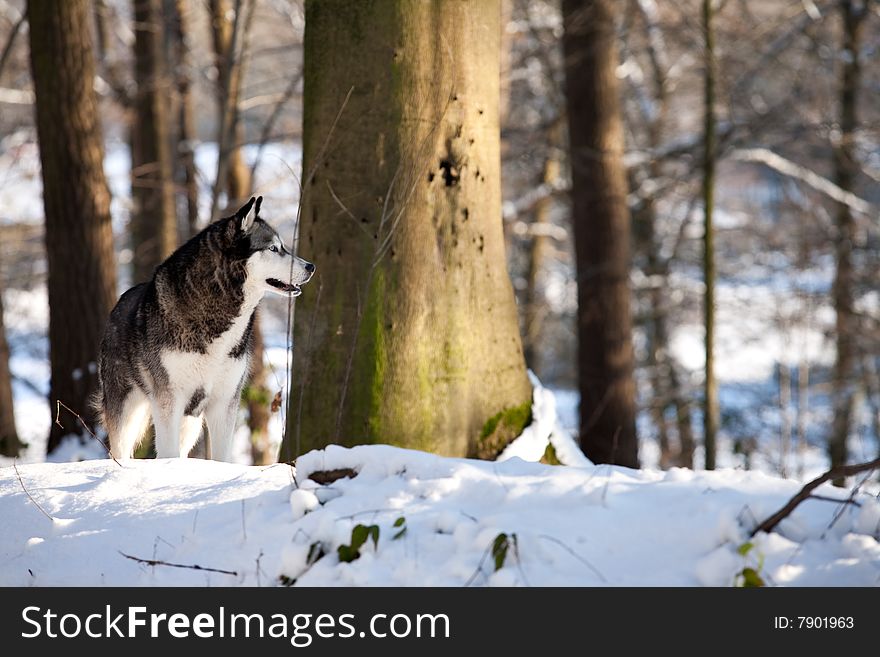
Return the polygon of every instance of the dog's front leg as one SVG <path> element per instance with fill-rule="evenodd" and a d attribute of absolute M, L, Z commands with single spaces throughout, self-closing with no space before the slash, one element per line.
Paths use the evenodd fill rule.
<path fill-rule="evenodd" d="M 155 431 L 155 445 L 157 458 L 176 458 L 180 456 L 180 432 L 184 409 L 181 404 L 174 404 L 170 398 L 165 404 L 161 400 L 151 402 L 153 419 Z"/>

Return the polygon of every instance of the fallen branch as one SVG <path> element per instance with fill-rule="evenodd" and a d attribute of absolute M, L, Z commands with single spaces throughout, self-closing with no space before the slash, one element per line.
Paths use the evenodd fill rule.
<path fill-rule="evenodd" d="M 751 532 L 750 536 L 754 536 L 760 532 L 770 533 L 780 522 L 791 514 L 801 502 L 812 497 L 811 492 L 822 484 L 829 480 L 842 478 L 871 470 L 880 469 L 880 458 L 864 463 L 839 466 L 831 469 L 808 483 L 778 511 L 763 521 Z M 840 500 L 842 504 L 846 500 Z"/>
<path fill-rule="evenodd" d="M 13 460 L 13 467 L 18 479 L 22 489 L 25 493 L 31 502 L 49 519 L 54 522 L 55 518 L 48 513 L 34 498 L 27 489 L 24 484 L 16 463 L 17 459 Z"/>
<path fill-rule="evenodd" d="M 164 566 L 187 569 L 225 574 L 234 576 L 238 576 L 238 572 L 201 566 L 196 564 L 192 565 L 178 564 L 152 559 L 144 559 L 129 555 L 119 551 L 122 556 L 128 559 L 151 566 Z"/>

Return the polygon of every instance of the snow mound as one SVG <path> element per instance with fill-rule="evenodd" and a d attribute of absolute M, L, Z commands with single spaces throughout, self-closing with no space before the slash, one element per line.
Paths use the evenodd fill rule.
<path fill-rule="evenodd" d="M 799 484 L 759 473 L 728 470 L 711 472 L 634 470 L 612 466 L 550 466 L 513 457 L 501 463 L 458 459 L 380 445 L 346 448 L 334 446 L 299 457 L 296 466 L 255 467 L 192 459 L 172 459 L 31 464 L 0 468 L 0 585 L 135 586 L 173 585 L 566 586 L 616 585 L 733 586 L 749 567 L 768 585 L 869 586 L 880 583 L 880 503 L 863 492 L 844 504 L 849 492 L 826 486 L 817 491 L 824 498 L 806 502 L 772 534 L 748 538 L 756 522 L 778 509 L 799 489 Z"/>
<path fill-rule="evenodd" d="M 283 575 L 301 585 L 459 586 L 468 585 L 584 586 L 599 585 L 733 586 L 745 568 L 754 568 L 768 585 L 876 585 L 880 576 L 880 551 L 873 498 L 864 494 L 861 507 L 819 500 L 806 502 L 790 520 L 802 528 L 797 539 L 784 534 L 760 535 L 750 542 L 748 536 L 756 521 L 777 509 L 799 489 L 798 484 L 758 473 L 730 470 L 697 473 L 679 469 L 667 473 L 603 466 L 578 468 L 528 463 L 516 457 L 496 463 L 447 458 L 385 446 L 331 447 L 304 455 L 297 462 L 298 489 L 312 492 L 335 491 L 325 502 L 301 518 L 282 558 Z M 343 558 L 360 526 L 375 529 L 376 541 L 365 540 L 355 560 Z M 308 478 L 316 473 L 331 471 L 355 473 L 323 486 Z M 822 494 L 842 499 L 842 492 L 828 486 Z M 829 527 L 840 510 L 843 514 Z"/>

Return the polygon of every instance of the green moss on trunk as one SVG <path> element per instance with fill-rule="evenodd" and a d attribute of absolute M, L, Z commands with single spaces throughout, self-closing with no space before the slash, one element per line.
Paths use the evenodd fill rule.
<path fill-rule="evenodd" d="M 482 429 L 479 437 L 468 456 L 472 458 L 476 458 L 492 460 L 496 458 L 513 439 L 520 435 L 525 428 L 531 423 L 532 418 L 531 405 L 531 400 L 520 405 L 508 408 L 496 414 L 487 420 Z"/>

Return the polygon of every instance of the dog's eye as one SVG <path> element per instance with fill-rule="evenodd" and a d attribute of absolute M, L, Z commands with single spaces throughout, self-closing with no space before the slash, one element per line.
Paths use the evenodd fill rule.
<path fill-rule="evenodd" d="M 273 245 L 269 247 L 269 250 L 272 252 L 278 252 L 278 250 L 277 246 Z"/>

